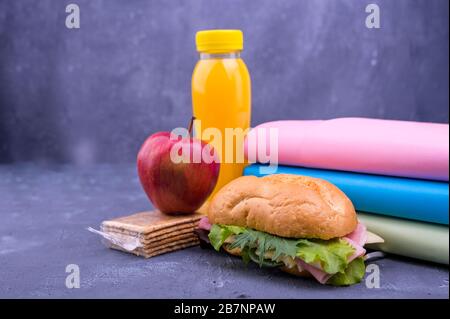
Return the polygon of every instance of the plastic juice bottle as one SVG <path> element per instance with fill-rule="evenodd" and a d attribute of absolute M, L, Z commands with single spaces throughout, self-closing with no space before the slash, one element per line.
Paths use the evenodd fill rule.
<path fill-rule="evenodd" d="M 242 175 L 245 164 L 242 160 L 243 156 L 243 142 L 241 136 L 231 138 L 225 134 L 232 129 L 240 129 L 244 131 L 250 127 L 251 115 L 251 82 L 248 70 L 240 55 L 243 48 L 243 33 L 239 30 L 207 30 L 197 32 L 196 37 L 197 50 L 200 54 L 200 58 L 194 69 L 192 77 L 192 91 L 193 115 L 197 120 L 194 126 L 195 136 L 213 145 L 221 159 L 220 173 L 217 184 L 211 196 L 215 194 L 220 188 L 232 180 Z M 221 134 L 220 138 L 212 133 L 211 128 L 217 128 Z"/>

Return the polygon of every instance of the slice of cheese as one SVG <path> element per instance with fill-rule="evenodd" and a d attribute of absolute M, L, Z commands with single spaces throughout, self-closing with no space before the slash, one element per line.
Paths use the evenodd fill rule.
<path fill-rule="evenodd" d="M 369 231 L 367 231 L 367 239 L 365 244 L 382 243 L 384 243 L 384 239 L 376 234 L 373 233 Z"/>

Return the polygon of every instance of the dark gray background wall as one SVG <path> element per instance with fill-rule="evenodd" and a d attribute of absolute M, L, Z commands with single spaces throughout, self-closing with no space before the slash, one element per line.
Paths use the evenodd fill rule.
<path fill-rule="evenodd" d="M 0 161 L 56 161 L 80 163 L 134 161 L 137 150 L 147 135 L 158 130 L 169 130 L 177 126 L 185 126 L 191 114 L 190 77 L 197 58 L 193 37 L 197 30 L 209 28 L 241 28 L 245 35 L 245 50 L 243 56 L 250 70 L 253 83 L 253 125 L 266 121 L 281 119 L 312 119 L 354 116 L 441 122 L 448 123 L 449 115 L 449 15 L 448 0 L 260 0 L 128 0 L 0 0 Z M 71 31 L 65 27 L 65 6 L 71 2 L 77 3 L 81 10 L 81 29 Z M 381 7 L 381 29 L 366 29 L 364 22 L 366 17 L 365 6 L 373 1 Z"/>

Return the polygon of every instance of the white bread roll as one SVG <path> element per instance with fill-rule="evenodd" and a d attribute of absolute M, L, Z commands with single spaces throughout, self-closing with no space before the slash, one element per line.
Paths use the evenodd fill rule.
<path fill-rule="evenodd" d="M 298 238 L 314 238 L 326 240 L 347 235 L 355 229 L 358 223 L 356 213 L 352 203 L 344 193 L 331 183 L 320 179 L 303 176 L 286 174 L 276 174 L 258 178 L 254 176 L 242 176 L 225 185 L 213 198 L 208 208 L 209 223 L 241 226 L 250 228 L 283 237 Z"/>

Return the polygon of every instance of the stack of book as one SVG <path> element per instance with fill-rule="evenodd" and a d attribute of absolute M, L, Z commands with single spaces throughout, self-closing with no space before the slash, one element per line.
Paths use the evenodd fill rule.
<path fill-rule="evenodd" d="M 246 143 L 247 158 L 258 162 L 247 167 L 244 171 L 244 175 L 254 175 L 258 176 L 283 173 L 303 175 L 324 179 L 338 186 L 352 201 L 360 219 L 368 229 L 384 238 L 385 243 L 373 245 L 372 248 L 396 254 L 445 264 L 449 263 L 449 128 L 448 124 L 440 124 L 353 118 L 345 118 L 325 121 L 282 121 L 265 123 L 255 128 L 249 133 Z M 277 136 L 277 145 L 268 136 L 274 132 Z M 277 153 L 269 156 L 267 150 Z M 272 163 L 262 163 L 271 158 Z"/>

